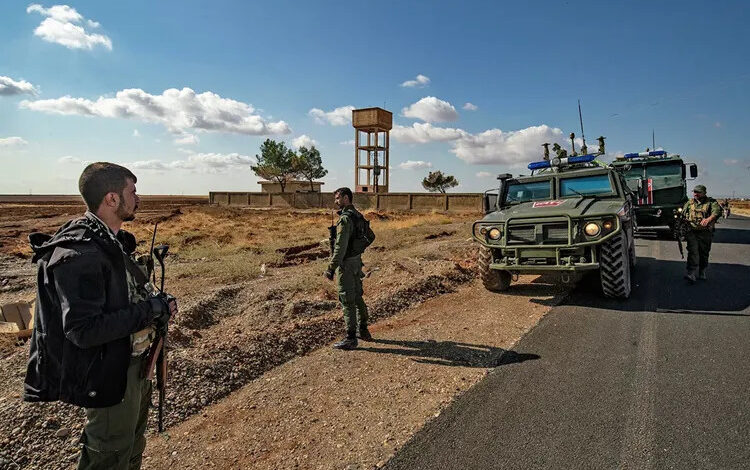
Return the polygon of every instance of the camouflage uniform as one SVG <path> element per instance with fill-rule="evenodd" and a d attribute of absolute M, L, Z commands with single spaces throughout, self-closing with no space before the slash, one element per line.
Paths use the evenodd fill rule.
<path fill-rule="evenodd" d="M 709 197 L 705 196 L 698 202 L 694 198 L 686 202 L 683 207 L 683 212 L 690 225 L 690 229 L 686 234 L 687 249 L 688 253 L 686 266 L 688 275 L 695 276 L 696 270 L 701 278 L 705 278 L 705 273 L 708 266 L 709 255 L 711 247 L 715 222 L 720 217 L 722 212 L 718 202 L 714 199 Z M 712 216 L 715 217 L 713 222 L 704 227 L 700 224 L 701 220 Z"/>
<path fill-rule="evenodd" d="M 331 260 L 328 268 L 331 273 L 335 271 L 335 275 L 339 298 L 342 305 L 348 338 L 356 340 L 357 331 L 367 331 L 368 312 L 367 307 L 363 299 L 362 272 L 362 265 L 361 255 L 350 255 L 351 239 L 356 236 L 354 216 L 357 212 L 353 205 L 348 205 L 338 212 L 340 217 L 337 226 L 337 233 Z"/>

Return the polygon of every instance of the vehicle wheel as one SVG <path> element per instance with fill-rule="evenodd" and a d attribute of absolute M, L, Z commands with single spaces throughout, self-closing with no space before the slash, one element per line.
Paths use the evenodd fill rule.
<path fill-rule="evenodd" d="M 629 298 L 631 290 L 630 255 L 626 235 L 621 231 L 601 246 L 600 253 L 600 278 L 602 290 L 605 296 L 616 298 Z"/>
<path fill-rule="evenodd" d="M 506 271 L 494 270 L 489 267 L 492 261 L 492 253 L 490 249 L 482 246 L 479 253 L 478 263 L 481 279 L 484 286 L 487 290 L 494 292 L 499 292 L 507 290 L 511 283 L 511 274 Z"/>

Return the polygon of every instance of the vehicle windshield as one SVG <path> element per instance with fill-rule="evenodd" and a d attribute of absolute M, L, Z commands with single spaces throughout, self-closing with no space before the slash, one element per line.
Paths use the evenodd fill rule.
<path fill-rule="evenodd" d="M 521 183 L 520 182 L 510 183 L 507 190 L 505 200 L 507 204 L 514 204 L 536 200 L 546 200 L 551 198 L 551 187 L 550 180 L 544 180 L 544 181 Z"/>
<path fill-rule="evenodd" d="M 609 195 L 614 191 L 608 174 L 597 175 L 573 178 L 564 178 L 560 180 L 560 197 L 588 195 Z"/>
<path fill-rule="evenodd" d="M 682 165 L 679 163 L 671 163 L 669 164 L 650 165 L 646 167 L 646 177 L 665 176 L 682 176 Z"/>

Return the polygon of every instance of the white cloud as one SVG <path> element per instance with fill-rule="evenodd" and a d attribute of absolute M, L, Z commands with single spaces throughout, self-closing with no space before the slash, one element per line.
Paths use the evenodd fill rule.
<path fill-rule="evenodd" d="M 400 169 L 410 170 L 430 168 L 433 166 L 431 162 L 419 161 L 413 161 L 409 160 L 398 165 Z"/>
<path fill-rule="evenodd" d="M 239 169 L 249 169 L 251 165 L 255 164 L 255 159 L 252 157 L 235 153 L 224 154 L 218 153 L 194 153 L 189 155 L 186 160 L 175 160 L 171 161 L 153 160 L 138 161 L 127 164 L 128 168 L 135 170 L 163 171 L 168 170 L 189 170 L 202 173 L 222 173 L 230 171 L 235 171 Z"/>
<path fill-rule="evenodd" d="M 21 137 L 13 136 L 14 137 L 0 138 L 0 148 L 5 147 L 13 147 L 24 146 L 29 143 Z"/>
<path fill-rule="evenodd" d="M 430 82 L 430 78 L 422 74 L 418 74 L 414 80 L 408 80 L 400 84 L 401 87 L 423 87 L 428 86 Z"/>
<path fill-rule="evenodd" d="M 199 143 L 199 139 L 196 135 L 188 133 L 184 133 L 174 138 L 173 142 L 177 145 L 195 145 Z"/>
<path fill-rule="evenodd" d="M 352 120 L 352 112 L 356 107 L 349 105 L 337 108 L 332 111 L 328 112 L 318 108 L 313 108 L 309 110 L 308 114 L 314 118 L 317 123 L 322 124 L 330 124 L 334 126 L 342 126 L 351 124 Z"/>
<path fill-rule="evenodd" d="M 546 125 L 530 127 L 516 131 L 503 132 L 499 129 L 492 129 L 476 134 L 468 134 L 455 141 L 452 152 L 461 159 L 472 164 L 499 164 L 522 165 L 530 161 L 539 160 L 542 154 L 541 145 L 545 143 L 556 143 L 564 144 L 565 137 L 559 128 L 552 128 Z"/>
<path fill-rule="evenodd" d="M 98 45 L 112 51 L 112 41 L 107 35 L 87 32 L 82 24 L 84 18 L 76 9 L 66 5 L 56 5 L 49 8 L 45 8 L 38 4 L 33 4 L 26 8 L 27 13 L 35 12 L 47 17 L 41 23 L 34 31 L 35 35 L 46 41 L 59 44 L 72 49 L 86 49 L 91 50 Z M 98 28 L 101 24 L 87 19 L 86 24 L 92 28 Z"/>
<path fill-rule="evenodd" d="M 223 132 L 253 135 L 286 134 L 292 132 L 285 121 L 268 122 L 255 113 L 255 109 L 249 104 L 224 98 L 212 92 L 197 93 L 188 87 L 181 90 L 173 89 L 166 90 L 160 95 L 152 95 L 140 89 L 127 89 L 118 91 L 114 97 L 101 96 L 95 101 L 67 96 L 54 99 L 30 101 L 26 99 L 19 104 L 21 108 L 53 114 L 93 116 L 112 118 L 125 118 L 164 125 L 171 133 L 182 134 L 187 130 L 211 132 Z"/>
<path fill-rule="evenodd" d="M 717 120 L 714 124 L 715 129 L 716 128 L 720 128 L 722 127 L 722 123 L 718 121 Z"/>
<path fill-rule="evenodd" d="M 295 150 L 301 147 L 305 147 L 309 149 L 310 147 L 318 145 L 317 141 L 308 136 L 304 134 L 292 140 L 292 146 Z"/>
<path fill-rule="evenodd" d="M 16 81 L 9 77 L 5 76 L 0 76 L 0 96 L 7 96 L 23 94 L 35 95 L 39 92 L 32 84 L 24 80 Z"/>
<path fill-rule="evenodd" d="M 354 139 L 350 139 L 350 140 L 340 142 L 339 144 L 342 145 L 347 146 L 351 146 L 355 145 L 355 141 Z"/>
<path fill-rule="evenodd" d="M 740 162 L 739 161 L 738 159 L 724 159 L 723 162 L 725 165 L 730 166 L 736 165 Z M 1 138 L 0 141 L 2 140 Z"/>
<path fill-rule="evenodd" d="M 402 109 L 402 114 L 407 117 L 419 119 L 426 122 L 441 122 L 454 121 L 458 119 L 458 114 L 455 108 L 450 103 L 431 96 L 428 96 L 409 106 Z"/>
<path fill-rule="evenodd" d="M 391 136 L 397 141 L 405 143 L 426 143 L 438 141 L 449 141 L 458 139 L 469 134 L 465 131 L 460 129 L 436 127 L 429 123 L 414 123 L 411 127 L 407 127 L 398 125 L 394 126 L 391 132 Z"/>
<path fill-rule="evenodd" d="M 471 111 L 475 111 L 478 110 L 478 106 L 475 105 L 469 102 L 467 102 L 463 105 L 462 109 Z"/>
<path fill-rule="evenodd" d="M 132 135 L 134 137 L 140 137 L 141 135 L 138 129 L 134 129 Z"/>
<path fill-rule="evenodd" d="M 63 156 L 58 159 L 58 163 L 63 164 L 70 164 L 87 165 L 92 162 L 85 160 L 83 160 L 77 157 L 71 156 Z"/>
<path fill-rule="evenodd" d="M 432 142 L 447 141 L 453 142 L 451 152 L 461 159 L 471 164 L 505 164 L 513 166 L 522 166 L 529 162 L 541 159 L 543 143 L 558 143 L 566 147 L 567 140 L 560 128 L 552 128 L 546 125 L 533 126 L 515 131 L 505 132 L 499 129 L 490 129 L 477 134 L 472 134 L 462 129 L 436 127 L 428 123 L 414 123 L 412 127 L 395 126 L 391 132 L 391 136 L 398 141 L 404 143 L 424 144 Z"/>
<path fill-rule="evenodd" d="M 488 178 L 492 176 L 492 173 L 484 171 L 481 171 L 476 173 L 476 177 L 481 178 Z"/>

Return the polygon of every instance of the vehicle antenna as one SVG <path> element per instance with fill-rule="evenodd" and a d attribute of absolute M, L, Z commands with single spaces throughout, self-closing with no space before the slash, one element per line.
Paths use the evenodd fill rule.
<path fill-rule="evenodd" d="M 653 128 L 652 130 L 652 149 L 656 150 L 655 141 L 655 132 Z"/>
<path fill-rule="evenodd" d="M 585 138 L 583 123 L 582 118 L 582 114 L 580 100 L 579 98 L 578 103 L 579 118 L 581 130 L 582 143 L 583 141 L 582 150 L 582 154 L 585 155 L 587 154 L 587 148 Z"/>

